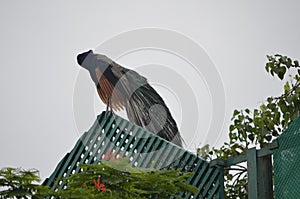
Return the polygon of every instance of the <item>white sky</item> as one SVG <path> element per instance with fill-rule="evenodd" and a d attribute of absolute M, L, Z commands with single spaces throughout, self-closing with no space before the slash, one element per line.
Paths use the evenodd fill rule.
<path fill-rule="evenodd" d="M 40 169 L 42 179 L 49 176 L 62 157 L 70 151 L 83 131 L 88 130 L 95 118 L 105 108 L 95 99 L 93 118 L 87 118 L 79 125 L 73 113 L 86 115 L 84 107 L 74 111 L 73 106 L 75 92 L 78 87 L 94 93 L 94 88 L 87 73 L 82 72 L 75 59 L 77 54 L 88 49 L 94 49 L 107 40 L 127 31 L 152 27 L 174 31 L 191 39 L 205 51 L 221 77 L 225 93 L 225 123 L 219 140 L 209 144 L 218 146 L 225 141 L 227 129 L 232 112 L 234 108 L 257 107 L 266 96 L 277 95 L 281 93 L 281 83 L 275 79 L 268 76 L 264 69 L 267 54 L 280 53 L 299 60 L 300 42 L 299 2 L 295 1 L 229 1 L 223 2 L 193 1 L 177 3 L 170 1 L 151 1 L 146 2 L 136 1 L 127 2 L 121 1 L 108 2 L 94 1 L 75 3 L 71 1 L 18 1 L 2 1 L 0 8 L 0 53 L 1 57 L 0 78 L 1 97 L 0 110 L 0 168 L 8 166 Z M 182 120 L 182 105 L 174 100 L 174 94 L 166 88 L 158 84 L 164 80 L 147 75 L 147 67 L 140 67 L 151 63 L 169 65 L 168 60 L 175 64 L 181 61 L 167 53 L 160 53 L 152 51 L 130 53 L 117 61 L 129 68 L 139 68 L 162 94 L 178 123 Z M 209 122 L 213 116 L 211 100 L 205 88 L 204 81 L 197 88 L 196 83 L 190 85 L 194 90 L 208 105 L 199 104 L 200 131 L 209 132 Z M 186 132 L 180 132 L 188 141 L 191 135 Z M 204 142 L 198 137 L 199 144 Z"/>

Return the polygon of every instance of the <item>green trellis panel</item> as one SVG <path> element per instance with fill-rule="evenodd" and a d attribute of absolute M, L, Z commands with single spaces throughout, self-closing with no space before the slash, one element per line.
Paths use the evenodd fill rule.
<path fill-rule="evenodd" d="M 274 151 L 274 174 L 275 196 L 276 198 L 285 199 L 300 198 L 299 184 L 300 180 L 300 117 L 298 117 L 289 125 L 288 129 L 281 134 L 278 139 L 279 144 L 279 148 Z"/>
<path fill-rule="evenodd" d="M 59 163 L 51 176 L 44 181 L 43 184 L 49 186 L 53 189 L 63 189 L 63 182 L 56 188 L 54 182 L 56 178 L 64 177 L 70 174 L 78 173 L 80 170 L 79 164 L 91 164 L 97 162 L 102 159 L 109 149 L 111 152 L 122 153 L 123 156 L 130 157 L 131 165 L 139 167 L 153 167 L 158 169 L 163 168 L 177 168 L 185 172 L 192 172 L 195 174 L 188 179 L 189 183 L 199 188 L 200 194 L 195 196 L 189 195 L 182 196 L 185 198 L 224 198 L 224 184 L 223 169 L 216 167 L 210 167 L 208 163 L 195 155 L 171 143 L 116 115 L 109 114 L 105 117 L 104 111 L 97 119 L 89 131 L 83 134 L 76 144 L 71 152 L 67 153 L 63 159 Z"/>

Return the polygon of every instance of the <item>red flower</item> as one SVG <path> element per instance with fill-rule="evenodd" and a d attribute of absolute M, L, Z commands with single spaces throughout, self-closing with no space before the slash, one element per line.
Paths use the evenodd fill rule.
<path fill-rule="evenodd" d="M 107 154 L 104 154 L 103 160 L 110 160 L 114 155 L 115 154 L 110 152 L 112 151 L 108 150 Z"/>
<path fill-rule="evenodd" d="M 117 154 L 114 152 L 112 154 L 110 150 L 108 150 L 106 154 L 105 153 L 102 159 L 104 160 L 108 160 L 106 161 L 110 160 L 114 160 L 115 161 L 123 155 L 121 153 Z"/>
<path fill-rule="evenodd" d="M 94 180 L 94 184 L 96 188 L 100 191 L 106 191 L 106 189 L 105 184 L 101 183 L 103 184 L 100 183 L 100 178 L 98 178 L 97 182 L 95 178 Z"/>

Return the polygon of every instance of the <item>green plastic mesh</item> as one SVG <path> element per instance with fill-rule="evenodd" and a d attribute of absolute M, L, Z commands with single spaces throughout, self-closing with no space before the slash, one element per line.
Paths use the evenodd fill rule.
<path fill-rule="evenodd" d="M 274 161 L 274 176 L 275 194 L 275 198 L 285 199 L 300 198 L 300 190 L 299 186 L 300 178 L 300 117 L 294 120 L 287 130 L 279 136 L 278 140 L 279 144 L 279 148 L 275 150 L 273 155 Z"/>
<path fill-rule="evenodd" d="M 92 164 L 97 162 L 102 159 L 104 155 L 109 151 L 119 153 L 126 157 L 130 158 L 132 166 L 143 167 L 153 167 L 158 169 L 163 168 L 177 168 L 184 172 L 195 172 L 188 180 L 189 183 L 199 188 L 200 194 L 194 196 L 190 195 L 181 195 L 185 198 L 224 198 L 224 185 L 223 170 L 216 167 L 210 167 L 208 163 L 195 155 L 175 145 L 116 115 L 105 117 L 104 111 L 97 119 L 89 131 L 84 133 L 70 152 L 66 154 L 64 158 L 59 163 L 51 176 L 44 181 L 43 185 L 50 186 L 53 190 L 64 189 L 64 182 L 59 182 L 56 186 L 54 182 L 56 179 L 80 172 L 79 164 Z"/>

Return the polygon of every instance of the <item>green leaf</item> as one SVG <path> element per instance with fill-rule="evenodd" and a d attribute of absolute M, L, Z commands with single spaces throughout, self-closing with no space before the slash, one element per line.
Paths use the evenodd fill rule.
<path fill-rule="evenodd" d="M 272 136 L 270 135 L 266 135 L 265 138 L 269 143 L 272 139 Z"/>
<path fill-rule="evenodd" d="M 275 129 L 272 133 L 272 136 L 277 137 L 279 134 Z"/>
<path fill-rule="evenodd" d="M 282 80 L 283 79 L 286 72 L 286 68 L 284 67 L 280 67 L 278 71 L 278 77 Z"/>
<path fill-rule="evenodd" d="M 287 93 L 290 91 L 290 86 L 288 82 L 286 82 L 284 86 L 284 92 Z"/>
<path fill-rule="evenodd" d="M 248 136 L 249 140 L 251 140 L 253 142 L 255 138 L 255 135 L 253 134 L 249 134 Z"/>
<path fill-rule="evenodd" d="M 234 110 L 233 116 L 235 116 L 239 114 L 241 112 L 237 110 Z"/>
<path fill-rule="evenodd" d="M 234 125 L 230 125 L 229 130 L 232 131 L 236 128 Z"/>
<path fill-rule="evenodd" d="M 263 112 L 264 111 L 268 108 L 263 104 L 260 106 L 260 108 Z"/>

